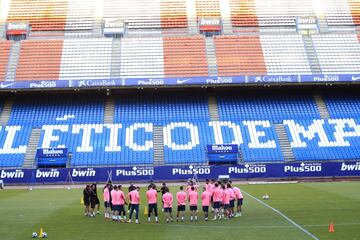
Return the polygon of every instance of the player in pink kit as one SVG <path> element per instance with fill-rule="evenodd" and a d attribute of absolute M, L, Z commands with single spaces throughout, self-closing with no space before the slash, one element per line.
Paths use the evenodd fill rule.
<path fill-rule="evenodd" d="M 157 201 L 157 194 L 158 196 L 156 189 L 155 190 L 156 186 L 155 185 L 151 185 L 148 188 L 148 192 L 147 190 L 146 195 L 148 203 L 148 222 L 150 222 L 150 218 L 151 218 L 152 211 L 154 211 L 155 216 L 155 220 L 157 224 L 158 222 L 158 218 Z"/>
<path fill-rule="evenodd" d="M 126 198 L 124 192 L 122 190 L 122 185 L 118 185 L 118 194 L 119 200 L 118 198 L 119 202 L 119 218 L 121 222 L 126 221 L 126 215 L 125 206 L 124 206 L 126 203 Z"/>
<path fill-rule="evenodd" d="M 132 221 L 132 215 L 135 209 L 136 213 L 136 224 L 140 224 L 139 223 L 138 217 L 139 213 L 140 195 L 139 192 L 140 188 L 138 187 L 135 189 L 128 193 L 128 198 L 129 198 L 131 202 L 131 206 L 129 218 L 129 223 L 133 222 Z"/>
<path fill-rule="evenodd" d="M 212 220 L 220 219 L 220 208 L 222 200 L 222 196 L 221 192 L 219 188 L 219 184 L 215 182 L 212 195 L 214 203 L 214 219 Z"/>
<path fill-rule="evenodd" d="M 234 215 L 235 197 L 236 198 L 235 194 L 232 187 L 230 183 L 227 184 L 227 189 L 229 190 L 230 196 L 230 202 L 229 213 L 229 217 L 233 217 Z"/>
<path fill-rule="evenodd" d="M 113 188 L 112 192 L 111 190 L 111 196 L 113 208 L 113 212 L 112 219 L 113 221 L 117 221 L 120 220 L 119 216 L 120 206 L 119 199 L 118 188 L 116 185 Z"/>
<path fill-rule="evenodd" d="M 203 189 L 203 193 L 201 194 L 202 204 L 202 209 L 204 213 L 205 217 L 205 221 L 208 221 L 208 215 L 209 207 L 211 203 L 211 193 L 208 191 L 207 190 L 205 186 Z"/>
<path fill-rule="evenodd" d="M 237 202 L 237 214 L 236 212 L 235 217 L 239 217 L 242 216 L 242 210 L 243 200 L 243 196 L 240 189 L 236 187 L 233 188 L 233 189 Z"/>
<path fill-rule="evenodd" d="M 222 185 L 223 197 L 224 212 L 225 218 L 226 220 L 229 216 L 230 200 L 230 193 L 229 189 L 226 188 L 225 185 Z"/>
<path fill-rule="evenodd" d="M 109 184 L 106 184 L 105 188 L 104 186 L 103 194 L 104 206 L 105 210 L 104 215 L 106 219 L 107 219 L 111 218 L 110 201 L 110 189 L 109 191 L 110 187 Z"/>
<path fill-rule="evenodd" d="M 190 222 L 194 221 L 193 220 L 193 217 L 197 222 L 197 210 L 198 198 L 198 194 L 196 190 L 195 192 L 195 187 L 191 187 L 191 191 L 190 189 L 188 200 L 189 198 L 190 212 L 191 210 Z"/>
<path fill-rule="evenodd" d="M 166 188 L 165 193 L 162 198 L 163 200 L 164 207 L 164 211 L 166 215 L 166 222 L 169 223 L 169 219 L 171 219 L 171 222 L 173 222 L 172 211 L 173 199 L 173 195 L 169 192 L 169 188 Z"/>
<path fill-rule="evenodd" d="M 180 216 L 181 218 L 182 223 L 184 220 L 185 211 L 187 195 L 185 191 L 183 190 L 183 186 L 180 186 L 180 191 L 176 193 L 177 203 L 177 214 L 176 221 L 180 220 L 179 219 Z"/>

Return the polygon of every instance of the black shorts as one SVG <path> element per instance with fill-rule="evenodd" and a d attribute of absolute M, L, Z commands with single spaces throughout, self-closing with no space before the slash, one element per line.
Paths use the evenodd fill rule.
<path fill-rule="evenodd" d="M 178 212 L 183 211 L 185 211 L 186 206 L 184 205 L 178 205 L 177 210 Z"/>
<path fill-rule="evenodd" d="M 120 205 L 113 205 L 113 211 L 121 212 L 120 211 Z"/>
<path fill-rule="evenodd" d="M 197 206 L 190 206 L 190 211 L 196 211 L 197 210 Z"/>
<path fill-rule="evenodd" d="M 235 205 L 235 200 L 230 200 L 230 208 L 233 208 Z"/>
<path fill-rule="evenodd" d="M 221 204 L 221 202 L 214 202 L 214 207 L 215 209 L 219 209 Z"/>
<path fill-rule="evenodd" d="M 203 206 L 202 208 L 203 212 L 208 212 L 209 210 L 209 206 Z"/>
<path fill-rule="evenodd" d="M 124 205 L 119 205 L 119 213 L 124 212 L 125 212 Z"/>
<path fill-rule="evenodd" d="M 110 208 L 110 203 L 108 202 L 104 202 L 104 207 L 106 208 Z"/>
<path fill-rule="evenodd" d="M 155 211 L 157 211 L 157 204 L 156 203 L 154 204 L 148 204 L 148 211 L 151 212 L 154 210 Z"/>
<path fill-rule="evenodd" d="M 229 209 L 230 208 L 230 204 L 224 204 L 224 209 Z"/>
<path fill-rule="evenodd" d="M 172 208 L 164 208 L 164 212 L 168 212 L 171 213 L 172 212 Z"/>
<path fill-rule="evenodd" d="M 242 206 L 243 204 L 243 199 L 241 198 L 242 199 L 238 199 L 237 202 L 237 206 Z"/>
<path fill-rule="evenodd" d="M 95 208 L 96 204 L 96 202 L 95 201 L 91 201 L 90 206 L 91 208 Z"/>
<path fill-rule="evenodd" d="M 95 203 L 96 204 L 100 204 L 99 198 L 97 197 L 96 196 Z"/>
<path fill-rule="evenodd" d="M 84 206 L 88 207 L 90 204 L 90 202 L 88 201 L 84 201 Z"/>

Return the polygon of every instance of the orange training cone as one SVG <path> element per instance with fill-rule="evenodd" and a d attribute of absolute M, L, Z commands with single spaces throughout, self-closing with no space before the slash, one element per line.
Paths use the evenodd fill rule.
<path fill-rule="evenodd" d="M 335 230 L 334 229 L 334 225 L 332 221 L 329 226 L 329 233 L 333 233 Z"/>

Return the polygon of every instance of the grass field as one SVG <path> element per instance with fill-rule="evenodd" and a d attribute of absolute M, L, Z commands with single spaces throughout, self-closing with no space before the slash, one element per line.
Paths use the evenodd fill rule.
<path fill-rule="evenodd" d="M 143 213 L 145 204 L 141 207 L 141 225 L 131 224 L 107 221 L 101 216 L 94 218 L 88 218 L 83 215 L 83 208 L 80 204 L 81 189 L 36 189 L 32 191 L 26 190 L 0 190 L 0 240 L 21 239 L 31 239 L 31 232 L 38 231 L 41 225 L 48 234 L 48 239 L 84 239 L 88 240 L 99 239 L 131 239 L 148 240 L 152 239 L 163 240 L 180 240 L 204 239 L 208 240 L 227 239 L 255 240 L 260 239 L 274 240 L 331 239 L 351 240 L 360 239 L 360 182 L 338 182 L 336 183 L 313 183 L 262 185 L 240 185 L 241 189 L 247 193 L 259 199 L 265 193 L 269 193 L 271 199 L 265 202 L 279 211 L 299 225 L 300 227 L 295 226 L 272 209 L 246 194 L 244 204 L 243 216 L 237 219 L 204 222 L 200 213 L 201 219 L 198 223 L 164 223 L 164 215 L 160 213 L 160 224 L 146 223 L 146 217 Z M 335 225 L 335 233 L 328 233 L 328 224 L 333 221 Z M 172 187 L 170 191 L 175 192 L 178 187 Z M 307 234 L 302 230 L 310 232 L 314 237 Z"/>

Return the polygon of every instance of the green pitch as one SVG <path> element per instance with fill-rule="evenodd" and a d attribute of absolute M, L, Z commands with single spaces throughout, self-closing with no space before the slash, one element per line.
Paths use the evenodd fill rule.
<path fill-rule="evenodd" d="M 141 205 L 140 225 L 105 221 L 102 215 L 92 218 L 84 217 L 83 212 L 83 207 L 80 203 L 82 189 L 65 189 L 5 190 L 0 191 L 0 240 L 21 239 L 30 239 L 33 231 L 39 232 L 40 226 L 44 228 L 51 240 L 81 239 L 92 240 L 98 239 L 175 240 L 191 240 L 195 239 L 218 240 L 230 239 L 253 240 L 259 239 L 276 240 L 329 239 L 350 240 L 360 239 L 360 182 L 342 182 L 340 183 L 311 183 L 267 185 L 244 185 L 240 186 L 242 190 L 259 199 L 267 192 L 270 196 L 270 200 L 264 202 L 278 210 L 301 227 L 295 226 L 272 209 L 245 194 L 243 216 L 237 219 L 204 222 L 202 212 L 199 211 L 200 221 L 196 223 L 190 223 L 187 218 L 186 223 L 164 223 L 164 215 L 160 211 L 160 224 L 147 224 L 147 216 L 143 215 L 145 203 Z M 336 232 L 328 233 L 328 227 L 330 222 L 334 222 Z M 316 238 L 312 238 L 300 228 L 313 234 Z M 178 188 L 173 186 L 170 190 L 174 193 Z M 144 189 L 142 189 L 142 197 L 144 202 Z"/>

